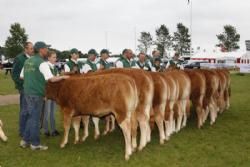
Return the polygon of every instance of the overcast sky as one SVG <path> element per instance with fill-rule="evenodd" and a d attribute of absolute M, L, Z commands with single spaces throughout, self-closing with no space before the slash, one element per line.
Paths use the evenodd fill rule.
<path fill-rule="evenodd" d="M 75 47 L 86 53 L 91 47 L 99 50 L 106 47 L 105 37 L 107 34 L 107 44 L 109 49 L 114 53 L 120 53 L 123 48 L 135 48 L 135 33 L 138 38 L 141 31 L 148 31 L 155 37 L 155 29 L 162 24 L 166 24 L 172 34 L 176 29 L 176 25 L 179 21 L 190 27 L 190 7 L 187 3 L 187 0 L 41 0 L 0 0 L 0 46 L 4 45 L 6 39 L 9 34 L 9 28 L 11 23 L 19 22 L 26 30 L 29 36 L 29 40 L 33 42 L 41 40 L 52 45 L 52 47 L 62 50 L 66 50 Z M 236 27 L 241 36 L 240 44 L 242 49 L 245 49 L 244 41 L 250 38 L 250 0 L 193 0 L 193 43 L 194 47 L 200 46 L 208 50 L 212 50 L 217 41 L 216 34 L 222 32 L 224 24 L 231 24 Z"/>

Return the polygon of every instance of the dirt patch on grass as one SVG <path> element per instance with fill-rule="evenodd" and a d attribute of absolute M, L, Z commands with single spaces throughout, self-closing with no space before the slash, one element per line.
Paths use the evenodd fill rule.
<path fill-rule="evenodd" d="M 7 105 L 15 104 L 19 104 L 19 95 L 17 94 L 13 94 L 15 95 L 0 95 L 0 106 Z"/>

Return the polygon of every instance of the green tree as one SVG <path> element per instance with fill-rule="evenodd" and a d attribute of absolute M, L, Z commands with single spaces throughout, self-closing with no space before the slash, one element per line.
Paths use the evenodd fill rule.
<path fill-rule="evenodd" d="M 148 50 L 153 44 L 153 39 L 150 33 L 148 32 L 141 32 L 140 39 L 137 40 L 141 43 L 138 45 L 138 47 L 141 53 L 142 52 L 143 52 L 147 54 Z"/>
<path fill-rule="evenodd" d="M 9 30 L 11 35 L 8 37 L 5 43 L 6 53 L 6 57 L 10 57 L 12 58 L 16 56 L 18 54 L 23 51 L 23 47 L 25 43 L 28 39 L 28 35 L 25 33 L 25 29 L 21 27 L 22 26 L 18 23 L 15 23 L 11 25 L 10 30 Z"/>
<path fill-rule="evenodd" d="M 162 25 L 158 28 L 156 30 L 156 38 L 155 45 L 156 45 L 158 50 L 160 51 L 162 57 L 164 55 L 166 50 L 170 48 L 172 45 L 172 38 L 169 32 L 169 30 L 166 26 L 166 25 L 162 24 L 164 25 Z"/>
<path fill-rule="evenodd" d="M 186 53 L 190 53 L 190 45 L 191 41 L 189 33 L 189 29 L 182 24 L 183 23 L 178 23 L 177 26 L 177 30 L 178 31 L 174 32 L 173 42 L 174 42 L 173 46 L 174 50 L 180 54 L 181 55 L 185 54 Z"/>
<path fill-rule="evenodd" d="M 68 50 L 64 50 L 66 51 L 62 51 L 60 55 L 60 59 L 65 59 L 63 60 L 68 59 L 70 58 L 70 51 Z"/>
<path fill-rule="evenodd" d="M 220 34 L 217 35 L 218 41 L 219 39 L 219 44 L 216 45 L 219 46 L 223 48 L 224 49 L 229 52 L 239 49 L 241 47 L 238 44 L 238 43 L 240 40 L 240 34 L 238 34 L 236 28 L 231 25 L 225 25 L 224 28 L 224 32 Z"/>
<path fill-rule="evenodd" d="M 0 56 L 3 55 L 5 55 L 5 48 L 1 46 L 0 47 Z"/>

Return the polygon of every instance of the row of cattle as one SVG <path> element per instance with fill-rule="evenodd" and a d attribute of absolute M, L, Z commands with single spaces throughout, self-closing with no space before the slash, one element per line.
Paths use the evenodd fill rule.
<path fill-rule="evenodd" d="M 161 144 L 170 139 L 171 134 L 178 132 L 187 125 L 187 119 L 190 112 L 190 108 L 191 102 L 197 114 L 197 125 L 200 129 L 209 116 L 210 118 L 210 124 L 214 124 L 218 114 L 228 109 L 230 105 L 230 75 L 228 71 L 223 69 L 213 70 L 174 70 L 162 72 L 148 72 L 138 69 L 111 69 L 80 75 L 72 75 L 70 78 L 60 82 L 47 84 L 46 93 L 46 98 L 55 100 L 60 107 L 63 114 L 64 126 L 64 135 L 60 146 L 63 148 L 67 144 L 70 127 L 72 122 L 75 133 L 75 143 L 79 142 L 79 129 L 82 120 L 84 127 L 84 134 L 81 140 L 85 140 L 88 135 L 88 129 L 89 117 L 92 116 L 95 127 L 95 139 L 100 135 L 98 123 L 100 117 L 106 117 L 106 127 L 105 134 L 114 128 L 114 118 L 122 130 L 125 140 L 125 159 L 128 160 L 130 156 L 136 149 L 141 150 L 150 142 L 152 126 L 156 123 L 159 131 L 159 139 Z M 138 126 L 140 130 L 140 140 L 139 147 L 137 147 L 137 130 Z M 113 123 L 110 128 L 110 121 Z"/>

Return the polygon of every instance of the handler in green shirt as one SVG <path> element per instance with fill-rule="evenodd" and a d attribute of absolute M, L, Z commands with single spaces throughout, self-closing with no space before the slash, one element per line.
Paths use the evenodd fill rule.
<path fill-rule="evenodd" d="M 80 62 L 78 62 L 79 55 L 79 51 L 75 48 L 74 48 L 70 50 L 70 58 L 68 62 L 66 62 L 66 64 L 64 66 L 64 72 L 74 72 L 79 73 L 81 68 L 82 68 L 82 63 Z"/>
<path fill-rule="evenodd" d="M 175 69 L 184 69 L 183 64 L 179 59 L 180 55 L 179 57 L 179 53 L 175 53 L 175 54 L 172 60 L 169 61 L 166 67 L 166 68 Z"/>
<path fill-rule="evenodd" d="M 116 63 L 116 67 L 119 68 L 136 68 L 136 64 L 134 60 L 133 59 L 133 53 L 131 49 L 124 49 L 122 53 L 122 55 L 118 60 Z"/>
<path fill-rule="evenodd" d="M 111 67 L 109 62 L 107 62 L 108 57 L 109 59 L 109 54 L 110 54 L 109 50 L 105 49 L 102 49 L 100 53 L 100 59 L 98 63 L 97 64 L 97 69 L 99 70 L 103 70 L 110 69 L 110 67 Z"/>
<path fill-rule="evenodd" d="M 143 52 L 139 53 L 138 58 L 138 62 L 137 60 L 136 65 L 137 67 L 146 71 L 151 71 L 151 68 L 149 64 L 146 60 L 146 56 L 145 53 L 141 53 Z"/>
<path fill-rule="evenodd" d="M 55 82 L 65 79 L 70 76 L 53 76 L 53 75 L 48 65 L 44 60 L 48 54 L 48 48 L 50 46 L 40 41 L 35 43 L 34 47 L 35 51 L 35 55 L 26 61 L 24 65 L 23 71 L 20 76 L 20 77 L 24 79 L 24 88 L 25 100 L 27 104 L 27 108 L 28 116 L 23 138 L 20 143 L 20 147 L 25 148 L 29 146 L 33 150 L 47 150 L 48 147 L 40 144 L 40 126 L 39 128 L 41 112 L 44 101 L 46 81 Z"/>
<path fill-rule="evenodd" d="M 97 67 L 95 61 L 98 54 L 95 49 L 90 49 L 88 53 L 88 58 L 86 62 L 83 66 L 81 70 L 81 74 L 82 73 L 94 72 L 97 71 Z"/>

